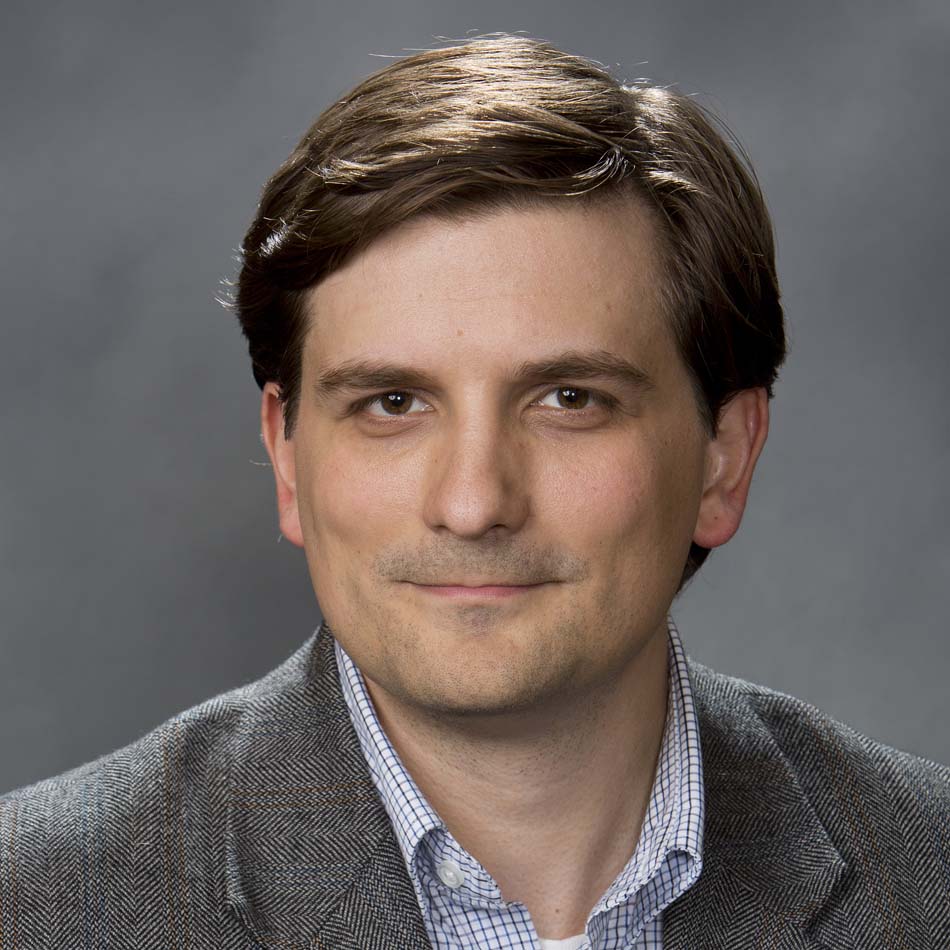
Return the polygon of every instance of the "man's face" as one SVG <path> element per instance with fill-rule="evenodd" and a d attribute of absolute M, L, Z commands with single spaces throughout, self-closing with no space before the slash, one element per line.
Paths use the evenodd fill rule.
<path fill-rule="evenodd" d="M 661 634 L 698 522 L 708 447 L 687 375 L 659 306 L 660 269 L 652 223 L 632 200 L 608 206 L 498 210 L 470 220 L 416 219 L 382 237 L 308 293 L 311 325 L 304 345 L 299 413 L 292 441 L 283 444 L 285 491 L 280 520 L 285 535 L 304 546 L 317 599 L 328 624 L 374 688 L 422 710 L 470 714 L 530 709 L 602 686 L 628 671 L 647 642 Z M 606 372 L 623 361 L 642 371 L 642 380 Z M 520 585 L 509 591 L 453 590 L 438 586 Z M 543 366 L 582 357 L 602 370 Z M 379 370 L 376 379 L 360 379 L 354 368 Z"/>

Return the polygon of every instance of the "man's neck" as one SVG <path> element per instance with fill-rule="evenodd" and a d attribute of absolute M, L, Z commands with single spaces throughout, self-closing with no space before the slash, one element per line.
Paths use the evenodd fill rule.
<path fill-rule="evenodd" d="M 581 696 L 559 707 L 480 724 L 447 722 L 445 717 L 430 718 L 404 705 L 369 680 L 367 686 L 384 729 L 410 775 L 460 845 L 482 864 L 497 882 L 505 900 L 525 903 L 540 936 L 556 939 L 583 932 L 589 912 L 634 853 L 653 784 L 666 719 L 668 674 L 666 626 L 647 642 L 627 671 L 595 695 Z"/>

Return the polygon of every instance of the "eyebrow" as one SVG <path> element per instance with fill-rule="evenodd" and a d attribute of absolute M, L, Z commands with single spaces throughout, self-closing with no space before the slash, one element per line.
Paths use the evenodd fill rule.
<path fill-rule="evenodd" d="M 647 372 L 627 359 L 605 350 L 583 351 L 572 350 L 538 360 L 522 362 L 514 372 L 512 379 L 535 383 L 604 379 L 613 381 L 638 393 L 646 393 L 656 388 L 656 384 Z M 409 388 L 435 389 L 438 385 L 432 376 L 416 368 L 382 361 L 357 359 L 348 360 L 320 372 L 314 387 L 317 396 L 326 399 L 340 392 L 360 390 L 379 390 Z"/>

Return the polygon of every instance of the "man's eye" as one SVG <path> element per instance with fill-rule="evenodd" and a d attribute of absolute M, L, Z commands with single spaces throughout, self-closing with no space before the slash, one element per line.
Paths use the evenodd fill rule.
<path fill-rule="evenodd" d="M 414 402 L 421 401 L 412 393 L 405 391 L 391 391 L 370 396 L 357 402 L 353 407 L 353 412 L 371 408 L 378 405 L 381 411 L 367 413 L 375 417 L 405 415 L 409 414 L 409 410 Z"/>
<path fill-rule="evenodd" d="M 570 386 L 555 388 L 542 397 L 542 401 L 553 397 L 555 402 L 553 408 L 572 410 L 581 410 L 589 407 L 591 403 L 605 405 L 605 400 L 591 390 Z"/>
<path fill-rule="evenodd" d="M 404 416 L 428 411 L 428 405 L 412 392 L 400 390 L 374 394 L 366 397 L 353 404 L 350 413 L 366 412 L 369 416 L 377 418 Z M 610 409 L 617 401 L 611 396 L 588 389 L 571 386 L 563 386 L 548 390 L 536 404 L 546 405 L 550 408 L 580 413 L 584 410 L 598 409 Z M 421 408 L 411 411 L 416 404 L 420 404 Z"/>

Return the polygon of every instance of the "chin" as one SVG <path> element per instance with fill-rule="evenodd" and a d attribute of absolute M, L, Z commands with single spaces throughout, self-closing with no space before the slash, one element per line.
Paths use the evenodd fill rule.
<path fill-rule="evenodd" d="M 441 715 L 467 718 L 504 715 L 531 711 L 555 699 L 562 702 L 575 678 L 575 665 L 568 656 L 558 656 L 550 650 L 537 649 L 529 652 L 501 648 L 499 643 L 483 637 L 481 644 L 468 643 L 466 648 L 448 650 L 442 654 L 428 653 L 425 659 L 404 670 L 403 694 L 413 705 Z"/>
<path fill-rule="evenodd" d="M 551 697 L 539 695 L 537 691 L 499 690 L 493 693 L 461 693 L 448 691 L 441 692 L 430 689 L 414 697 L 414 705 L 430 715 L 461 720 L 483 720 L 526 713 L 539 708 L 544 700 Z"/>

